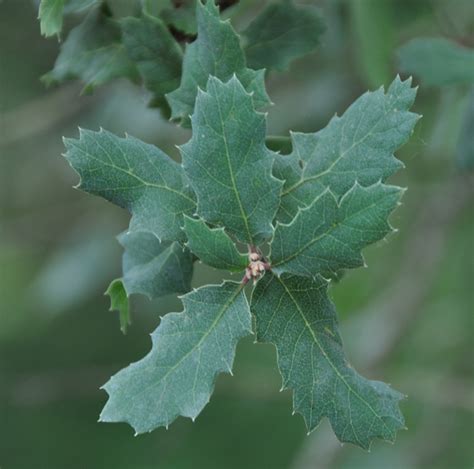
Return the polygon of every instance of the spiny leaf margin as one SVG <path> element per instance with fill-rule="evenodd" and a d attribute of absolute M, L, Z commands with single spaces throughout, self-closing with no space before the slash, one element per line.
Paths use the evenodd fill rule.
<path fill-rule="evenodd" d="M 341 442 L 350 442 L 368 450 L 376 437 L 393 443 L 398 430 L 406 428 L 398 403 L 405 397 L 384 383 L 368 380 L 357 373 L 347 361 L 344 355 L 338 329 L 335 309 L 327 294 L 328 282 L 321 277 L 307 278 L 284 274 L 280 277 L 267 273 L 258 283 L 251 297 L 251 310 L 256 320 L 257 342 L 273 343 L 277 350 L 278 365 L 283 379 L 282 389 L 293 389 L 293 409 L 303 416 L 309 432 L 313 431 L 324 417 L 328 417 L 336 435 Z"/>
<path fill-rule="evenodd" d="M 194 420 L 208 402 L 212 393 L 217 375 L 222 372 L 231 372 L 232 365 L 238 340 L 252 333 L 250 309 L 241 284 L 227 281 L 221 284 L 202 287 L 181 297 L 184 308 L 182 313 L 170 313 L 163 318 L 159 326 L 152 334 L 152 349 L 143 359 L 122 370 L 111 378 L 102 388 L 110 395 L 100 417 L 101 422 L 127 422 L 134 428 L 137 434 L 151 431 L 160 426 L 166 427 L 180 415 Z M 201 330 L 202 322 L 209 323 L 206 330 Z M 175 382 L 166 381 L 172 372 Z M 206 373 L 200 381 L 198 378 L 200 372 Z M 160 383 L 164 383 L 160 394 L 159 389 Z M 162 376 L 157 376 L 162 369 Z M 207 370 L 201 367 L 208 366 Z"/>

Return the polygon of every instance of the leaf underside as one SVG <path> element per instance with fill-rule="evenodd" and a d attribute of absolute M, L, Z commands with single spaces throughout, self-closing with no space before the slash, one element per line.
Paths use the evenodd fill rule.
<path fill-rule="evenodd" d="M 47 37 L 58 35 L 62 31 L 63 20 L 64 0 L 41 0 L 38 17 L 40 21 L 41 34 Z"/>
<path fill-rule="evenodd" d="M 109 395 L 109 399 L 101 414 L 100 420 L 104 422 L 128 422 L 139 433 L 148 432 L 160 426 L 168 426 L 178 415 L 195 419 L 209 400 L 213 389 L 216 377 L 220 372 L 231 372 L 237 342 L 240 338 L 251 334 L 251 317 L 249 307 L 241 285 L 234 282 L 225 282 L 219 286 L 205 286 L 182 297 L 184 308 L 183 313 L 170 313 L 163 318 L 159 326 L 152 335 L 152 349 L 146 357 L 122 370 L 111 378 L 103 387 Z"/>
<path fill-rule="evenodd" d="M 110 307 L 110 311 L 119 311 L 120 328 L 122 333 L 126 334 L 128 326 L 131 324 L 129 302 L 127 293 L 122 279 L 114 279 L 111 283 L 105 293 L 105 294 L 109 296 L 111 304 Z"/>
<path fill-rule="evenodd" d="M 336 311 L 327 294 L 327 281 L 320 277 L 312 279 L 285 274 L 280 277 L 268 273 L 258 283 L 252 296 L 251 309 L 256 319 L 257 341 L 275 343 L 278 355 L 278 365 L 283 378 L 283 388 L 293 389 L 293 408 L 303 416 L 309 431 L 315 430 L 323 417 L 328 418 L 336 435 L 341 442 L 350 442 L 368 450 L 373 439 L 378 438 L 394 442 L 397 431 L 404 428 L 404 420 L 397 403 L 405 397 L 382 382 L 368 380 L 357 373 L 346 360 L 337 328 Z"/>

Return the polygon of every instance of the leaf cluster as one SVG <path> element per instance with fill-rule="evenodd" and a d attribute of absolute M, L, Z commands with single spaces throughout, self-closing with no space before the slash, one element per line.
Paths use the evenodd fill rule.
<path fill-rule="evenodd" d="M 270 103 L 265 91 L 263 69 L 285 70 L 293 60 L 314 50 L 324 30 L 324 25 L 316 9 L 312 7 L 297 7 L 290 2 L 281 1 L 265 8 L 239 36 L 228 21 L 220 21 L 219 12 L 237 2 L 209 1 L 204 5 L 201 1 L 187 0 L 176 2 L 169 0 L 132 0 L 125 11 L 119 8 L 117 0 L 42 0 L 39 9 L 41 32 L 46 36 L 62 36 L 64 17 L 80 18 L 79 22 L 68 33 L 61 45 L 60 53 L 52 70 L 42 77 L 46 85 L 61 83 L 71 79 L 79 79 L 84 85 L 83 92 L 91 92 L 97 87 L 118 78 L 124 78 L 136 83 L 142 83 L 151 94 L 150 105 L 160 107 L 167 116 L 171 112 L 173 119 L 189 125 L 189 116 L 192 112 L 198 86 L 204 89 L 211 74 L 226 82 L 235 72 L 248 91 L 255 93 L 256 104 L 261 107 Z M 247 68 L 247 61 L 253 68 Z"/>
<path fill-rule="evenodd" d="M 125 208 L 132 214 L 128 230 L 118 238 L 124 249 L 123 276 L 108 287 L 113 307 L 120 311 L 123 330 L 129 321 L 128 296 L 139 293 L 155 299 L 167 294 L 182 294 L 183 312 L 166 315 L 152 336 L 152 348 L 147 356 L 114 375 L 104 387 L 110 397 L 101 415 L 102 422 L 129 422 L 138 434 L 169 425 L 178 415 L 195 419 L 209 400 L 218 374 L 231 371 L 238 340 L 255 332 L 258 341 L 275 344 L 284 388 L 293 389 L 293 409 L 302 414 L 310 432 L 327 416 L 339 440 L 368 448 L 375 437 L 391 441 L 405 424 L 398 405 L 403 396 L 385 383 L 369 380 L 358 374 L 345 358 L 335 310 L 328 293 L 330 278 L 339 277 L 342 270 L 365 265 L 361 250 L 392 233 L 388 218 L 399 203 L 404 190 L 385 181 L 403 166 L 393 153 L 408 140 L 419 117 L 409 111 L 417 91 L 397 77 L 386 91 L 382 88 L 362 95 L 340 116 L 336 116 L 319 132 L 291 133 L 291 152 L 284 156 L 267 147 L 266 115 L 260 111 L 270 102 L 265 87 L 263 66 L 283 70 L 293 58 L 311 51 L 323 29 L 315 9 L 284 2 L 269 6 L 243 33 L 243 41 L 228 21 L 222 21 L 216 3 L 196 1 L 195 27 L 184 14 L 180 24 L 174 15 L 171 30 L 162 9 L 147 9 L 139 16 L 114 20 L 103 4 L 91 9 L 84 21 L 101 21 L 100 48 L 109 49 L 106 38 L 113 38 L 115 46 L 152 92 L 156 103 L 168 102 L 172 119 L 192 129 L 192 138 L 180 148 L 182 163 L 177 163 L 159 149 L 127 135 L 124 139 L 105 131 L 81 130 L 79 139 L 65 139 L 66 157 L 80 177 L 79 188 Z M 195 259 L 218 269 L 241 273 L 241 282 L 227 281 L 190 290 Z M 93 53 L 81 62 L 80 48 L 68 55 L 92 87 L 98 77 L 89 77 L 97 56 Z M 181 24 L 184 33 L 198 35 L 183 51 L 171 32 Z M 71 36 L 94 42 L 94 34 L 81 35 L 73 30 L 63 45 L 62 55 Z M 102 80 L 108 68 L 101 66 Z"/>

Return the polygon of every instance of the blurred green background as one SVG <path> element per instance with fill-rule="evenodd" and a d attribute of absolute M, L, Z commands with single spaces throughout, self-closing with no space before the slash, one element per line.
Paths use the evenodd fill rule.
<path fill-rule="evenodd" d="M 365 251 L 369 268 L 350 272 L 331 292 L 340 313 L 347 353 L 355 367 L 369 377 L 387 381 L 410 397 L 402 404 L 409 429 L 400 434 L 394 446 L 378 441 L 369 454 L 355 447 L 339 445 L 326 422 L 308 437 L 301 416 L 291 416 L 291 393 L 281 392 L 273 347 L 245 341 L 238 346 L 234 377 L 220 376 L 212 400 L 194 424 L 182 418 L 170 427 L 136 438 L 126 424 L 97 424 L 98 416 L 107 396 L 99 387 L 115 372 L 144 355 L 150 347 L 149 333 L 159 324 L 159 315 L 182 309 L 174 297 L 151 304 L 139 298 L 133 298 L 133 325 L 125 337 L 120 332 L 117 317 L 102 294 L 111 279 L 119 275 L 121 250 L 114 237 L 128 226 L 128 214 L 102 200 L 71 189 L 78 179 L 62 157 L 62 136 L 77 136 L 77 126 L 95 129 L 102 127 L 121 135 L 125 132 L 161 147 L 178 158 L 174 144 L 186 142 L 190 134 L 162 120 L 158 112 L 147 108 L 146 92 L 122 80 L 101 88 L 90 96 L 79 97 L 81 86 L 75 83 L 47 90 L 38 79 L 53 66 L 59 43 L 40 37 L 36 3 L 29 0 L 0 0 L 0 469 L 66 469 L 293 468 L 473 468 L 474 456 L 473 306 L 474 208 L 472 176 L 457 169 L 455 161 L 469 90 L 464 86 L 420 87 L 415 110 L 424 116 L 409 144 L 398 154 L 408 167 L 393 181 L 409 188 L 402 206 L 391 220 L 400 230 L 391 240 Z M 328 27 L 318 51 L 294 63 L 289 72 L 268 75 L 269 94 L 275 103 L 269 114 L 269 133 L 284 134 L 289 130 L 316 131 L 336 112 L 341 113 L 361 92 L 389 83 L 397 72 L 396 50 L 409 39 L 420 36 L 443 36 L 474 47 L 474 2 L 470 0 L 324 0 L 308 2 L 318 4 Z M 236 15 L 236 26 L 244 25 L 263 2 L 243 1 Z M 221 273 L 199 266 L 194 278 L 194 285 L 220 281 Z"/>

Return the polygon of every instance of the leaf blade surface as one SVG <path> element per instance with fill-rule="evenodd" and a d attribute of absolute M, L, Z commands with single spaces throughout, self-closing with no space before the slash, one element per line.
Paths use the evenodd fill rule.
<path fill-rule="evenodd" d="M 251 300 L 251 309 L 256 319 L 257 342 L 273 343 L 277 348 L 279 368 L 283 378 L 283 389 L 289 388 L 293 390 L 293 408 L 304 417 L 308 431 L 315 430 L 323 417 L 327 417 L 336 435 L 341 442 L 350 442 L 369 450 L 372 439 L 379 438 L 393 442 L 399 429 L 404 428 L 404 420 L 397 404 L 404 396 L 381 382 L 368 380 L 357 373 L 346 360 L 338 330 L 335 309 L 327 294 L 327 282 L 320 277 L 312 279 L 285 274 L 280 277 L 267 273 L 258 283 Z"/>
<path fill-rule="evenodd" d="M 298 182 L 285 185 L 282 195 L 282 201 L 276 220 L 288 224 L 300 208 L 309 206 L 317 195 L 329 188 L 331 192 L 340 197 L 346 193 L 356 182 L 364 186 L 372 185 L 380 180 L 384 181 L 404 166 L 402 162 L 394 157 L 394 152 L 408 140 L 420 116 L 407 110 L 412 106 L 417 90 L 411 87 L 411 79 L 402 82 L 397 76 L 386 92 L 381 88 L 373 92 L 367 92 L 355 101 L 341 117 L 335 116 L 324 129 L 315 133 L 292 133 L 293 151 L 291 157 L 301 162 L 301 167 Z M 292 171 L 288 173 L 288 178 L 296 178 L 293 165 Z"/>
<path fill-rule="evenodd" d="M 119 236 L 119 241 L 125 249 L 122 262 L 123 272 L 123 282 L 128 295 L 136 293 L 146 295 L 150 299 L 155 299 L 170 294 L 182 294 L 191 290 L 191 282 L 193 271 L 193 255 L 178 242 L 162 242 L 151 232 L 138 231 L 125 233 Z"/>
<path fill-rule="evenodd" d="M 389 215 L 397 206 L 403 192 L 401 188 L 379 183 L 366 188 L 357 184 L 341 198 L 340 204 L 330 191 L 326 191 L 316 198 L 312 205 L 300 211 L 291 223 L 287 225 L 277 224 L 271 246 L 271 257 L 272 269 L 278 274 L 286 272 L 304 276 L 312 276 L 329 274 L 334 275 L 342 269 L 353 268 L 364 265 L 361 249 L 384 238 L 392 229 L 387 220 Z"/>
<path fill-rule="evenodd" d="M 184 229 L 188 240 L 186 245 L 200 260 L 206 264 L 219 269 L 225 269 L 235 272 L 241 271 L 245 269 L 249 263 L 248 256 L 240 253 L 231 239 L 225 232 L 223 228 L 209 228 L 202 219 L 195 219 L 185 216 L 184 223 Z"/>
<path fill-rule="evenodd" d="M 205 90 L 210 75 L 214 76 L 223 81 L 228 81 L 235 73 L 247 91 L 253 93 L 253 99 L 257 108 L 261 108 L 271 103 L 265 90 L 263 70 L 257 71 L 247 68 L 244 54 L 239 41 L 239 37 L 228 21 L 221 21 L 219 17 L 219 10 L 214 1 L 210 0 L 204 5 L 198 0 L 196 13 L 198 32 L 198 38 L 191 44 L 187 46 L 184 57 L 181 83 L 178 89 L 168 94 L 167 98 L 172 111 L 172 119 L 178 120 L 184 125 L 189 125 L 189 117 L 193 112 L 199 88 Z"/>
<path fill-rule="evenodd" d="M 264 68 L 282 71 L 287 69 L 290 63 L 295 59 L 311 52 L 316 48 L 320 41 L 320 37 L 325 30 L 324 24 L 316 8 L 309 5 L 296 6 L 291 0 L 268 5 L 263 12 L 254 19 L 242 34 L 246 41 L 245 53 L 250 67 L 256 69 Z"/>
<path fill-rule="evenodd" d="M 206 92 L 200 92 L 196 104 L 196 110 L 192 120 L 193 135 L 191 140 L 181 148 L 184 170 L 198 198 L 198 206 L 197 213 L 206 221 L 211 224 L 224 227 L 244 243 L 257 244 L 270 237 L 274 231 L 271 222 L 278 207 L 281 182 L 272 176 L 273 154 L 265 146 L 266 123 L 264 115 L 256 112 L 250 97 L 235 76 L 225 84 L 213 76 L 209 80 Z"/>
<path fill-rule="evenodd" d="M 103 130 L 99 132 L 81 130 L 80 139 L 64 139 L 67 150 L 66 158 L 81 178 L 78 188 L 90 193 L 100 196 L 130 211 L 132 215 L 130 231 L 150 231 L 163 241 L 184 241 L 184 234 L 181 229 L 184 213 L 193 213 L 195 206 L 194 195 L 188 187 L 181 167 L 154 145 L 147 144 L 133 137 L 120 138 L 109 132 Z"/>
<path fill-rule="evenodd" d="M 241 338 L 251 333 L 251 319 L 249 307 L 241 285 L 234 282 L 225 282 L 221 285 L 203 287 L 188 294 L 183 297 L 184 312 L 180 313 L 170 313 L 163 318 L 161 324 L 152 335 L 152 349 L 146 357 L 124 369 L 112 377 L 103 387 L 109 395 L 109 399 L 101 415 L 101 422 L 127 422 L 140 434 L 161 426 L 167 426 L 179 415 L 195 419 L 209 400 L 217 374 L 221 372 L 231 372 L 237 342 Z"/>

